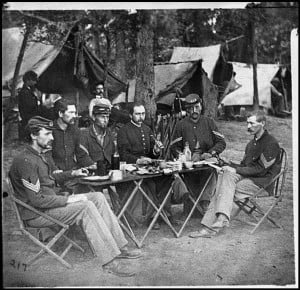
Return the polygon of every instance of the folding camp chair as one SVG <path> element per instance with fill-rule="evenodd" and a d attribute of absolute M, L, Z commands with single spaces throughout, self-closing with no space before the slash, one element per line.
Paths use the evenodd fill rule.
<path fill-rule="evenodd" d="M 11 181 L 9 177 L 7 177 L 6 180 L 8 188 L 8 195 L 11 199 L 13 207 L 16 213 L 20 228 L 23 234 L 30 238 L 36 245 L 42 248 L 39 252 L 26 263 L 29 267 L 36 259 L 46 252 L 48 253 L 68 268 L 73 268 L 70 264 L 63 259 L 68 252 L 72 246 L 84 253 L 84 249 L 82 248 L 76 243 L 66 236 L 69 229 L 70 225 L 65 224 L 54 218 L 40 211 L 18 199 L 14 195 L 14 190 Z M 31 227 L 27 225 L 26 221 L 22 220 L 19 210 L 19 207 L 27 208 L 29 210 L 39 215 L 52 222 L 53 224 L 52 226 L 42 227 Z M 50 241 L 43 243 L 38 238 L 41 232 L 41 230 L 46 228 L 50 228 L 55 233 L 55 237 L 51 237 Z M 64 249 L 60 255 L 51 249 L 62 236 L 68 242 L 68 246 Z M 89 245 L 94 255 L 96 254 L 93 249 L 91 244 L 89 242 Z M 30 232 L 35 231 L 37 235 L 37 238 L 33 233 Z"/>
<path fill-rule="evenodd" d="M 239 213 L 241 211 L 245 212 L 254 222 L 246 221 L 242 221 L 250 225 L 254 225 L 254 229 L 250 230 L 252 235 L 265 219 L 269 220 L 272 223 L 279 228 L 283 228 L 275 222 L 269 215 L 276 205 L 281 201 L 283 196 L 282 192 L 285 181 L 285 177 L 288 167 L 287 158 L 287 154 L 285 150 L 281 147 L 280 152 L 281 169 L 279 173 L 263 188 L 259 190 L 253 195 L 242 200 L 234 200 L 234 202 L 239 208 L 235 214 L 233 220 Z M 265 212 L 260 204 L 261 198 L 267 199 L 271 199 L 271 204 Z M 275 186 L 271 195 L 267 195 L 267 191 L 265 189 L 272 184 Z"/>

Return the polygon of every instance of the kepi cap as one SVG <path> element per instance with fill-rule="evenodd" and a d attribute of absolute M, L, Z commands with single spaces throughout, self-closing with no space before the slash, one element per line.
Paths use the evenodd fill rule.
<path fill-rule="evenodd" d="M 198 94 L 193 94 L 195 93 L 191 94 L 190 94 L 186 96 L 185 101 L 185 106 L 187 107 L 192 106 L 200 102 L 201 102 L 201 100 Z"/>
<path fill-rule="evenodd" d="M 93 113 L 94 115 L 99 114 L 110 114 L 110 110 L 111 111 L 109 106 L 105 104 L 97 104 L 95 105 L 94 105 L 93 109 Z"/>
<path fill-rule="evenodd" d="M 49 130 L 53 130 L 54 129 L 53 125 L 53 121 L 50 120 L 42 117 L 40 116 L 33 116 L 28 122 L 27 126 L 30 128 L 38 127 L 40 128 L 44 128 Z"/>

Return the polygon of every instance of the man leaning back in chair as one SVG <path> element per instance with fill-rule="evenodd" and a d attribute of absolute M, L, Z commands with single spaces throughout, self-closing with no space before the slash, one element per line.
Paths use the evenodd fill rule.
<path fill-rule="evenodd" d="M 216 189 L 206 213 L 200 223 L 204 226 L 200 231 L 193 232 L 189 235 L 193 238 L 204 237 L 210 237 L 215 235 L 223 228 L 229 226 L 230 217 L 234 217 L 233 208 L 233 201 L 244 199 L 252 195 L 265 186 L 279 173 L 281 165 L 280 162 L 280 147 L 276 139 L 265 130 L 266 121 L 265 112 L 261 110 L 253 112 L 247 119 L 248 132 L 255 137 L 246 146 L 244 157 L 239 165 L 229 161 L 229 165 L 223 167 L 222 172 L 219 173 Z M 267 192 L 272 192 L 272 187 L 267 187 Z"/>
<path fill-rule="evenodd" d="M 140 250 L 129 250 L 126 245 L 128 243 L 121 229 L 116 216 L 112 211 L 104 195 L 100 192 L 91 192 L 83 194 L 65 196 L 65 195 L 60 193 L 56 183 L 61 183 L 65 180 L 79 176 L 86 176 L 88 172 L 84 168 L 66 171 L 58 170 L 53 161 L 50 150 L 53 139 L 52 131 L 54 126 L 50 120 L 37 116 L 29 120 L 26 130 L 29 143 L 25 149 L 21 154 L 14 158 L 9 174 L 17 198 L 30 205 L 44 211 L 48 215 L 58 220 L 67 224 L 72 224 L 75 219 L 76 224 L 80 223 L 87 237 L 97 256 L 100 265 L 109 272 L 121 276 L 132 276 L 135 272 L 122 265 L 115 258 L 127 258 L 132 259 L 140 257 L 141 255 Z M 44 227 L 47 220 L 43 217 L 24 209 L 21 213 L 21 217 L 29 226 L 36 227 Z"/>

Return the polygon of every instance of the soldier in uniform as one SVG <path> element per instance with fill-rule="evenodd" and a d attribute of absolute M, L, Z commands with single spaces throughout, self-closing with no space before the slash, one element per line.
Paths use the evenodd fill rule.
<path fill-rule="evenodd" d="M 69 170 L 84 167 L 91 169 L 96 169 L 96 163 L 89 157 L 88 153 L 82 145 L 81 142 L 81 134 L 80 130 L 76 124 L 76 115 L 77 111 L 74 101 L 66 99 L 60 99 L 55 104 L 55 111 L 57 115 L 57 118 L 54 122 L 53 136 L 54 138 L 52 145 L 52 156 L 56 166 L 61 170 Z M 78 185 L 76 179 L 72 180 L 69 180 L 64 183 L 65 190 L 72 192 L 78 192 Z"/>
<path fill-rule="evenodd" d="M 130 113 L 131 117 L 131 121 L 124 125 L 121 130 L 119 130 L 117 138 L 118 144 L 118 149 L 120 156 L 120 160 L 129 163 L 135 163 L 138 165 L 146 165 L 151 163 L 153 158 L 158 158 L 162 144 L 160 141 L 155 140 L 152 130 L 144 123 L 145 117 L 145 107 L 141 104 L 135 103 L 131 109 Z M 150 181 L 150 179 L 144 180 L 142 185 L 149 195 L 155 199 L 161 200 L 169 187 L 171 182 L 169 178 L 160 177 Z M 133 187 L 133 183 L 130 184 L 124 183 L 117 186 L 118 192 L 127 191 L 128 193 L 132 191 Z M 151 214 L 152 208 L 146 207 L 146 211 L 142 210 L 140 218 L 145 221 L 149 221 Z M 132 203 L 132 207 L 139 208 L 137 204 L 142 205 L 143 201 L 137 200 L 142 195 L 136 195 L 134 202 Z M 159 229 L 160 227 L 159 223 L 156 223 L 152 229 Z M 138 217 L 139 213 L 135 216 Z"/>
<path fill-rule="evenodd" d="M 231 213 L 233 206 L 233 198 L 241 200 L 256 192 L 262 187 L 270 182 L 273 177 L 280 172 L 280 147 L 276 139 L 265 130 L 266 120 L 264 111 L 258 110 L 247 118 L 248 132 L 255 137 L 247 144 L 244 157 L 240 164 L 229 162 L 230 165 L 223 167 L 224 172 L 219 174 L 216 190 L 214 195 L 211 200 L 209 207 L 201 222 L 204 227 L 199 231 L 191 233 L 190 236 L 194 238 L 201 237 L 208 237 L 216 235 L 222 227 L 228 227 Z M 273 192 L 271 187 L 268 188 L 269 193 Z"/>
<path fill-rule="evenodd" d="M 38 75 L 33 71 L 27 71 L 23 76 L 23 81 L 24 83 L 22 88 L 19 93 L 17 98 L 18 102 L 18 106 L 21 119 L 20 126 L 20 139 L 23 140 L 24 138 L 24 129 L 27 124 L 28 120 L 32 117 L 40 114 L 40 100 L 37 93 L 36 89 L 36 85 L 38 80 Z"/>
<path fill-rule="evenodd" d="M 111 158 L 114 152 L 114 137 L 111 131 L 108 127 L 108 124 L 111 110 L 109 106 L 105 104 L 98 100 L 93 107 L 92 116 L 93 122 L 89 128 L 84 128 L 81 132 L 81 144 L 90 157 L 94 162 L 102 161 L 105 166 L 106 171 L 110 171 L 108 170 L 111 169 Z"/>
<path fill-rule="evenodd" d="M 203 103 L 198 94 L 189 94 L 185 100 L 185 105 L 188 116 L 178 122 L 175 128 L 175 132 L 173 138 L 171 150 L 174 156 L 178 156 L 178 152 L 182 152 L 187 141 L 188 142 L 192 155 L 192 161 L 198 161 L 207 159 L 219 154 L 224 151 L 226 144 L 224 137 L 219 131 L 213 119 L 206 117 L 202 115 Z M 197 197 L 211 173 L 212 169 L 210 169 L 201 172 L 201 178 L 198 172 L 190 173 L 185 174 L 184 180 L 189 186 L 193 193 Z M 216 178 L 212 178 L 200 200 L 200 205 L 204 213 L 207 210 L 211 196 L 213 190 L 216 182 Z M 174 200 L 183 198 L 181 197 L 187 195 L 185 192 L 176 190 L 176 181 L 174 184 Z M 186 202 L 184 207 L 185 215 L 189 212 L 192 205 Z"/>
<path fill-rule="evenodd" d="M 53 131 L 53 124 L 50 120 L 37 116 L 30 119 L 26 128 L 29 144 L 21 154 L 14 158 L 9 174 L 17 197 L 24 202 L 43 211 L 50 216 L 59 220 L 67 224 L 73 224 L 75 219 L 76 224 L 81 223 L 84 231 L 98 258 L 100 265 L 112 273 L 122 276 L 132 276 L 134 272 L 122 267 L 115 258 L 137 258 L 141 256 L 140 252 L 130 250 L 126 247 L 127 242 L 116 218 L 104 196 L 101 192 L 90 192 L 85 194 L 71 195 L 67 195 L 60 193 L 60 188 L 56 186 L 56 183 L 61 184 L 64 180 L 80 176 L 87 176 L 87 171 L 81 168 L 73 170 L 65 171 L 60 170 L 55 166 L 51 155 L 47 153 L 51 147 L 53 140 L 52 129 Z M 29 226 L 36 227 L 51 226 L 45 218 L 23 208 L 21 212 L 21 217 Z"/>

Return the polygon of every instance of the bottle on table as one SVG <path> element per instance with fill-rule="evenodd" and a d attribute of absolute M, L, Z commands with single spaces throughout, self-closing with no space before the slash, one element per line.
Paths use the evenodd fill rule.
<path fill-rule="evenodd" d="M 118 141 L 114 140 L 114 153 L 112 157 L 112 169 L 115 170 L 119 170 L 120 168 L 120 157 L 117 146 L 117 142 Z"/>
<path fill-rule="evenodd" d="M 191 161 L 192 159 L 192 154 L 190 149 L 189 144 L 188 142 L 185 142 L 185 145 L 183 153 L 184 153 L 186 161 Z"/>

